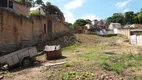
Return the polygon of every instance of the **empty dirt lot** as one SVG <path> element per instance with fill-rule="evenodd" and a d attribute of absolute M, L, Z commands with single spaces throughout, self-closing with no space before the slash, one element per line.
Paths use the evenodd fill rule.
<path fill-rule="evenodd" d="M 141 80 L 142 78 L 142 58 L 141 56 L 142 48 L 139 46 L 130 45 L 126 38 L 121 36 L 103 37 L 98 36 L 94 35 L 90 35 L 76 34 L 77 41 L 73 44 L 69 46 L 62 49 L 62 51 L 64 58 L 57 60 L 45 61 L 45 55 L 42 55 L 37 58 L 40 62 L 38 62 L 33 66 L 29 68 L 25 69 L 19 67 L 10 71 L 6 72 L 2 75 L 4 76 L 3 80 Z M 62 62 L 65 64 L 49 66 L 51 65 L 49 64 L 60 63 Z"/>

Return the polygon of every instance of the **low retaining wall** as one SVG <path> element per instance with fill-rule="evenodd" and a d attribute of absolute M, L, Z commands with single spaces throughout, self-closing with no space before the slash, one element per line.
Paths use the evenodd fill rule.
<path fill-rule="evenodd" d="M 129 40 L 130 38 L 130 29 L 118 29 L 117 33 L 118 31 L 118 35 L 123 35 L 127 37 Z"/>

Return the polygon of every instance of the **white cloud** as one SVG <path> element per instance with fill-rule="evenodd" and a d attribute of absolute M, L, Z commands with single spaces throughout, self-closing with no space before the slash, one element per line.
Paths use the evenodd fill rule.
<path fill-rule="evenodd" d="M 64 15 L 67 22 L 74 23 L 76 19 L 86 19 L 95 20 L 95 19 L 99 20 L 102 19 L 93 14 L 88 14 L 84 16 L 76 18 L 74 17 L 73 12 L 69 11 L 64 11 Z"/>
<path fill-rule="evenodd" d="M 75 19 L 73 13 L 74 12 L 69 11 L 65 10 L 67 11 L 64 11 L 65 20 L 68 22 L 73 23 L 74 23 Z"/>
<path fill-rule="evenodd" d="M 64 5 L 65 10 L 63 11 L 64 13 L 65 18 L 67 22 L 74 23 L 76 19 L 74 16 L 73 11 L 72 13 L 73 9 L 75 9 L 82 6 L 84 2 L 84 0 L 73 0 L 67 4 Z"/>
<path fill-rule="evenodd" d="M 93 14 L 88 14 L 80 18 L 82 19 L 86 19 L 95 20 L 95 19 L 100 20 L 100 18 Z"/>
<path fill-rule="evenodd" d="M 126 5 L 132 1 L 133 0 L 125 0 L 127 1 L 117 2 L 116 5 L 117 8 L 122 8 L 126 6 Z"/>
<path fill-rule="evenodd" d="M 64 4 L 65 9 L 71 10 L 69 9 L 75 9 L 82 6 L 84 2 L 84 0 L 72 0 L 72 1 L 65 5 Z"/>
<path fill-rule="evenodd" d="M 126 12 L 130 11 L 130 9 L 125 9 L 123 12 L 125 13 Z"/>

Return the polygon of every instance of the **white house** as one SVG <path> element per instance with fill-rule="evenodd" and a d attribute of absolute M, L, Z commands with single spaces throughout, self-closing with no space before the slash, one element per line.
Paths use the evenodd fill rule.
<path fill-rule="evenodd" d="M 112 30 L 115 29 L 121 28 L 121 24 L 119 23 L 110 23 L 109 28 L 110 29 Z"/>
<path fill-rule="evenodd" d="M 94 26 L 91 24 L 86 24 L 85 27 L 86 25 L 87 29 L 92 29 Z"/>
<path fill-rule="evenodd" d="M 119 23 L 110 23 L 109 28 L 109 29 L 114 31 L 115 34 L 118 34 L 118 28 L 121 28 L 121 24 Z"/>

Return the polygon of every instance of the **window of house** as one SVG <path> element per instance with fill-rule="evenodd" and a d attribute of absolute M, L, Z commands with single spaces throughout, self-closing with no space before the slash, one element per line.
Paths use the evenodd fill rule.
<path fill-rule="evenodd" d="M 44 24 L 44 34 L 46 34 L 46 24 Z"/>
<path fill-rule="evenodd" d="M 9 1 L 9 8 L 13 8 L 13 2 L 11 1 Z"/>

